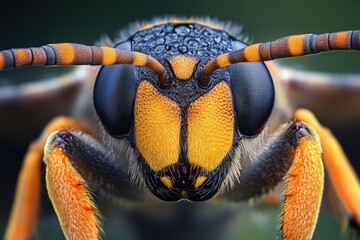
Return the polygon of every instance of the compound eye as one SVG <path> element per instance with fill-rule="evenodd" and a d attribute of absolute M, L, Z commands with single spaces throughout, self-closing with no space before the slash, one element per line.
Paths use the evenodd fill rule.
<path fill-rule="evenodd" d="M 239 131 L 246 136 L 253 136 L 259 134 L 264 127 L 271 113 L 273 107 L 275 94 L 273 82 L 267 68 L 263 62 L 256 62 L 252 63 L 238 63 L 230 66 L 230 78 L 236 116 Z M 233 46 L 233 50 L 237 50 L 245 47 L 246 45 L 239 41 L 234 41 Z"/>
<path fill-rule="evenodd" d="M 136 67 L 133 65 L 114 65 L 112 66 L 106 66 L 102 67 L 97 77 L 94 88 L 94 97 L 93 95 L 95 109 L 104 127 L 111 136 L 120 137 L 129 134 L 133 123 L 133 111 L 135 95 L 136 81 L 137 77 L 136 72 Z M 131 51 L 131 41 L 127 41 L 114 46 L 117 48 Z"/>

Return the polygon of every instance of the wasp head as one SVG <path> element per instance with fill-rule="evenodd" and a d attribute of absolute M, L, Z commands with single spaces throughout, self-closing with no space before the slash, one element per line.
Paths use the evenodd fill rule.
<path fill-rule="evenodd" d="M 97 77 L 94 92 L 94 100 L 95 108 L 106 131 L 114 137 L 127 139 L 138 154 L 137 164 L 142 173 L 142 178 L 152 193 L 161 199 L 169 201 L 184 199 L 195 201 L 202 201 L 213 197 L 225 183 L 226 178 L 234 165 L 234 151 L 243 137 L 257 135 L 263 128 L 270 114 L 274 99 L 274 91 L 272 81 L 263 63 L 253 63 L 249 65 L 239 64 L 218 70 L 212 75 L 210 84 L 202 86 L 200 82 L 201 71 L 210 60 L 221 54 L 247 46 L 225 32 L 196 23 L 173 24 L 169 23 L 146 28 L 136 33 L 126 41 L 118 44 L 117 48 L 145 53 L 159 61 L 165 68 L 169 76 L 169 82 L 166 87 L 159 84 L 158 77 L 148 68 L 125 65 L 103 67 Z"/>

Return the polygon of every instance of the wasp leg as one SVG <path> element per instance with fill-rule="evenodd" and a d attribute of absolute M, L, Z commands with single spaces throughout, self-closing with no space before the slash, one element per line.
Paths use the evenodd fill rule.
<path fill-rule="evenodd" d="M 340 145 L 329 129 L 323 127 L 309 110 L 300 109 L 295 112 L 295 118 L 312 126 L 319 135 L 323 151 L 323 156 L 325 165 L 332 183 L 342 203 L 350 214 L 357 226 L 358 234 L 360 234 L 360 187 L 359 180 L 356 175 Z"/>
<path fill-rule="evenodd" d="M 85 180 L 74 168 L 71 163 L 71 161 L 64 151 L 64 147 L 60 141 L 56 141 L 58 133 L 55 133 L 50 136 L 46 145 L 44 160 L 46 164 L 46 183 L 49 196 L 59 220 L 62 229 L 67 239 L 98 239 L 101 231 L 98 209 L 93 202 Z"/>
<path fill-rule="evenodd" d="M 89 135 L 74 129 L 70 130 L 65 130 L 54 133 L 48 140 L 46 148 L 48 153 L 53 148 L 58 148 L 60 147 L 75 169 L 86 181 L 91 187 L 95 187 L 96 189 L 112 195 L 130 200 L 142 200 L 143 193 L 130 183 L 130 176 L 128 173 L 128 167 L 120 162 L 112 152 L 107 149 L 96 140 Z M 47 154 L 45 154 L 45 162 L 47 158 Z"/>
<path fill-rule="evenodd" d="M 36 141 L 31 144 L 25 157 L 18 179 L 13 207 L 5 236 L 5 239 L 27 239 L 31 236 L 37 216 L 37 205 L 39 201 L 40 181 L 40 169 L 43 149 L 43 145 L 41 141 Z"/>
<path fill-rule="evenodd" d="M 324 171 L 321 156 L 321 146 L 318 137 L 312 130 L 307 127 L 310 131 L 299 139 L 298 147 L 296 147 L 294 159 L 292 165 L 287 174 L 286 183 L 285 196 L 281 218 L 280 226 L 283 239 L 311 239 L 315 228 L 321 203 L 324 184 Z"/>
<path fill-rule="evenodd" d="M 128 168 L 121 166 L 113 154 L 110 152 L 92 137 L 76 130 L 65 130 L 54 132 L 48 139 L 45 149 L 45 153 L 44 160 L 46 164 L 46 181 L 49 195 L 60 222 L 63 232 L 68 239 L 97 239 L 101 233 L 99 218 L 99 213 L 90 195 L 89 187 L 92 187 L 132 199 L 139 199 L 140 191 L 135 188 L 130 182 L 130 177 L 127 172 Z"/>
<path fill-rule="evenodd" d="M 270 138 L 268 143 L 257 157 L 253 166 L 242 173 L 240 180 L 240 184 L 231 191 L 230 199 L 243 200 L 266 193 L 286 177 L 285 197 L 281 217 L 281 231 L 284 239 L 311 239 L 313 232 L 315 228 L 321 201 L 324 182 L 324 175 L 323 166 L 321 158 L 321 148 L 316 133 L 310 128 L 301 122 L 286 123 Z M 237 190 L 238 196 L 235 195 Z"/>
<path fill-rule="evenodd" d="M 267 143 L 249 166 L 245 166 L 247 169 L 242 169 L 239 182 L 234 188 L 227 192 L 227 198 L 233 200 L 240 201 L 263 195 L 271 190 L 281 182 L 292 164 L 298 142 L 301 137 L 303 132 L 297 123 L 286 123 L 281 126 L 270 138 Z"/>
<path fill-rule="evenodd" d="M 83 126 L 72 119 L 64 117 L 59 117 L 50 122 L 44 130 L 40 137 L 31 144 L 25 157 L 18 180 L 14 202 L 9 221 L 4 239 L 29 239 L 32 233 L 37 217 L 37 208 L 39 200 L 40 188 L 40 174 L 41 162 L 43 155 L 43 151 L 47 138 L 53 131 L 64 128 L 70 128 L 74 127 L 85 130 Z"/>

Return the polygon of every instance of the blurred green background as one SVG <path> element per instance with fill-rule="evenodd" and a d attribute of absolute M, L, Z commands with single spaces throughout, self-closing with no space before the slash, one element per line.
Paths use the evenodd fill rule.
<path fill-rule="evenodd" d="M 243 26 L 243 32 L 256 42 L 268 41 L 292 34 L 333 32 L 360 28 L 360 0 L 347 0 L 343 1 L 329 0 L 316 1 L 312 0 L 292 1 L 286 0 L 268 1 L 248 0 L 244 1 L 236 0 L 226 0 L 218 1 L 214 0 L 200 1 L 189 0 L 175 1 L 164 0 L 112 1 L 103 0 L 99 1 L 71 1 L 67 0 L 59 1 L 15 1 L 2 2 L 0 18 L 1 28 L 0 49 L 37 46 L 57 42 L 76 42 L 86 44 L 92 44 L 105 34 L 113 38 L 120 29 L 135 21 L 150 20 L 155 17 L 172 16 L 206 16 L 218 19 L 222 21 L 229 21 Z M 276 231 L 278 208 L 268 209 L 254 208 L 253 210 L 236 218 L 229 228 L 231 239 L 276 239 Z M 360 54 L 353 52 L 339 52 L 335 53 L 326 53 L 316 57 L 305 57 L 293 59 L 280 60 L 284 64 L 295 68 L 337 72 L 360 72 Z M 11 161 L 4 153 L 1 158 L 0 188 L 5 190 L 0 199 L 1 203 L 0 236 L 2 236 L 5 224 L 11 204 L 16 177 L 23 153 L 26 149 L 26 145 L 14 150 L 16 154 L 10 155 Z M 58 75 L 70 68 L 27 68 L 0 74 L 0 86 L 10 84 Z M 314 239 L 341 239 L 341 227 L 339 221 L 331 216 L 322 213 L 315 235 Z M 344 146 L 345 150 L 353 159 L 360 159 L 360 154 L 355 151 L 354 140 L 360 136 L 360 130 L 358 126 L 334 126 L 336 132 Z M 2 152 L 9 148 L 7 138 L 0 133 L 1 147 Z M 53 219 L 42 223 L 44 230 L 53 229 Z M 37 135 L 24 137 L 23 141 L 28 142 Z M 55 223 L 55 232 L 60 232 Z M 58 235 L 53 235 L 52 239 L 56 239 Z M 350 128 L 352 135 L 349 139 Z M 359 166 L 359 160 L 355 163 Z"/>

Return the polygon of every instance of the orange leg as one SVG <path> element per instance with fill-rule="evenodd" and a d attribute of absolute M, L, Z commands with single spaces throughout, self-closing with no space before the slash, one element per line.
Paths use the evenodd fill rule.
<path fill-rule="evenodd" d="M 277 131 L 268 141 L 256 157 L 255 163 L 245 171 L 243 171 L 240 177 L 240 184 L 229 191 L 227 197 L 234 200 L 243 200 L 258 196 L 267 192 L 272 189 L 281 181 L 286 180 L 283 208 L 280 218 L 281 233 L 283 238 L 289 240 L 306 240 L 311 239 L 316 225 L 321 202 L 324 184 L 324 171 L 321 156 L 321 146 L 318 137 L 312 128 L 302 123 L 296 121 L 286 123 L 279 127 Z"/>
<path fill-rule="evenodd" d="M 292 165 L 288 172 L 287 181 L 287 186 L 285 192 L 285 199 L 283 207 L 281 229 L 283 239 L 293 240 L 302 239 L 300 240 L 311 239 L 315 228 L 321 203 L 324 181 L 324 173 L 321 155 L 321 148 L 314 132 L 301 138 L 297 147 L 296 147 L 294 160 Z"/>
<path fill-rule="evenodd" d="M 321 125 L 310 111 L 304 109 L 296 110 L 295 118 L 312 126 L 319 135 L 322 145 L 324 162 L 330 177 L 332 183 L 343 205 L 344 205 L 348 212 L 354 219 L 360 231 L 360 187 L 359 180 L 349 162 L 340 145 L 329 129 L 325 128 Z"/>
<path fill-rule="evenodd" d="M 9 240 L 14 239 L 29 239 L 35 224 L 37 215 L 37 207 L 39 200 L 40 176 L 40 170 L 43 148 L 41 141 L 36 141 L 30 145 L 28 152 L 25 157 L 21 171 L 18 180 L 15 197 L 9 223 L 6 230 L 5 239 Z"/>
<path fill-rule="evenodd" d="M 30 239 L 37 217 L 37 209 L 39 201 L 40 185 L 40 172 L 41 162 L 43 155 L 43 150 L 47 139 L 51 132 L 61 129 L 76 128 L 85 130 L 85 127 L 74 120 L 70 118 L 63 117 L 59 117 L 50 122 L 46 127 L 40 137 L 31 144 L 25 157 L 21 171 L 18 180 L 14 202 L 4 239 L 10 240 L 15 239 L 19 240 L 24 239 Z"/>
<path fill-rule="evenodd" d="M 99 218 L 99 213 L 95 205 L 92 200 L 85 181 L 83 177 L 76 170 L 71 163 L 71 159 L 66 155 L 64 147 L 58 143 L 56 139 L 58 132 L 54 132 L 48 139 L 45 149 L 45 155 L 44 160 L 47 166 L 46 169 L 46 182 L 49 195 L 60 222 L 63 232 L 67 239 L 76 239 L 81 240 L 94 239 L 98 239 L 101 232 Z"/>
<path fill-rule="evenodd" d="M 264 146 L 255 157 L 255 164 L 242 173 L 239 180 L 241 184 L 237 185 L 226 194 L 228 198 L 234 200 L 245 200 L 265 193 L 272 189 L 286 176 L 285 196 L 280 224 L 283 238 L 288 240 L 311 239 L 316 225 L 324 187 L 324 173 L 323 160 L 337 192 L 344 205 L 359 225 L 360 194 L 359 182 L 335 138 L 329 131 L 321 126 L 310 112 L 305 110 L 298 110 L 295 114 L 296 121 L 283 124 Z"/>

